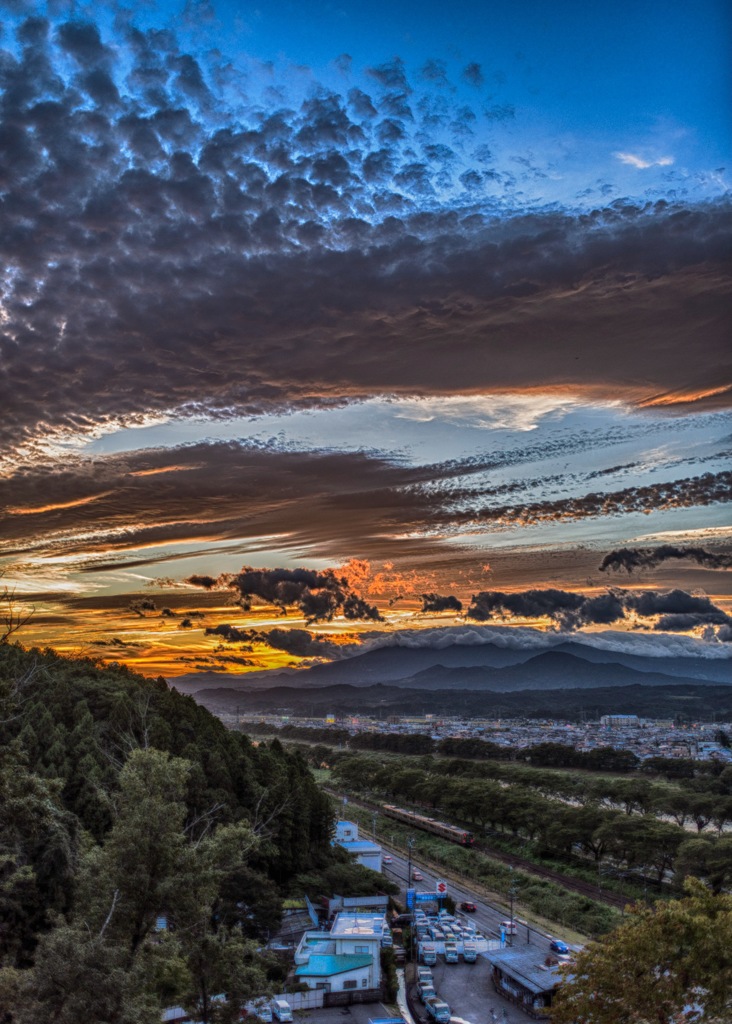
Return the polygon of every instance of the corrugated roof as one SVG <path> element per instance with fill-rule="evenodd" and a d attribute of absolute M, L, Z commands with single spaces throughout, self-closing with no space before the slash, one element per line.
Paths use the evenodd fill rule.
<path fill-rule="evenodd" d="M 485 955 L 491 964 L 500 968 L 503 973 L 509 975 L 530 991 L 536 994 L 549 991 L 562 982 L 563 977 L 559 970 L 558 965 L 549 966 L 544 964 L 541 953 L 537 950 L 524 950 L 506 949 L 508 950 L 490 951 Z"/>
<path fill-rule="evenodd" d="M 298 967 L 295 972 L 296 976 L 313 976 L 322 977 L 331 976 L 355 970 L 372 966 L 373 962 L 373 957 L 369 955 L 357 954 L 347 954 L 327 955 L 315 954 L 310 956 L 308 962 Z"/>

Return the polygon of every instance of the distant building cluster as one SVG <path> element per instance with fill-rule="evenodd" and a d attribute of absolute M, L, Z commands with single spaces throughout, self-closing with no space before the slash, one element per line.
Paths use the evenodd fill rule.
<path fill-rule="evenodd" d="M 298 718 L 280 715 L 257 716 L 255 723 L 279 728 L 287 724 L 306 728 L 339 730 L 339 743 L 344 729 L 352 735 L 359 733 L 373 733 L 397 735 L 425 735 L 437 741 L 447 738 L 485 739 L 496 745 L 520 749 L 543 743 L 558 743 L 571 746 L 580 751 L 590 751 L 602 747 L 630 751 L 642 760 L 654 757 L 717 760 L 732 763 L 732 750 L 718 740 L 720 726 L 714 723 L 689 722 L 681 724 L 667 719 L 649 719 L 630 714 L 605 714 L 598 720 L 573 723 L 551 719 L 468 719 L 444 716 L 402 717 L 391 715 L 385 720 L 364 716 L 329 716 L 325 718 Z M 231 726 L 246 725 L 234 716 L 222 715 L 223 720 Z"/>

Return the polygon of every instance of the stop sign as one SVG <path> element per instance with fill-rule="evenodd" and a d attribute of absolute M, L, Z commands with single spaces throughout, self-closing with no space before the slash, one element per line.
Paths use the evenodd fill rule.
<path fill-rule="evenodd" d="M 436 884 L 436 894 L 439 896 L 446 896 L 448 891 L 447 881 L 437 879 Z"/>

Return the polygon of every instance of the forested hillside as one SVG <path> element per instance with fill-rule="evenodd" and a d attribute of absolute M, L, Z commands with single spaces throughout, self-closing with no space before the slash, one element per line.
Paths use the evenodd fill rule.
<path fill-rule="evenodd" d="M 103 668 L 88 660 L 73 660 L 4 643 L 0 655 L 0 1021 L 24 1024 L 106 1021 L 110 1024 L 142 1024 L 160 1020 L 160 1007 L 176 1000 L 196 1007 L 201 1020 L 235 1020 L 237 1003 L 275 978 L 277 967 L 260 954 L 261 938 L 278 927 L 283 894 L 317 886 L 324 874 L 346 870 L 329 847 L 332 817 L 328 799 L 317 789 L 302 757 L 275 741 L 255 747 L 244 736 L 231 732 L 192 699 L 120 667 Z M 228 993 L 231 1006 L 210 1003 L 212 994 Z"/>

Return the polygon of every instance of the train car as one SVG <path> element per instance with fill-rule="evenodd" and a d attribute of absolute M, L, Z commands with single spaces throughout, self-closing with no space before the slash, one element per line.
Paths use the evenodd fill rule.
<path fill-rule="evenodd" d="M 472 832 L 459 827 L 448 824 L 420 814 L 402 809 L 392 805 L 383 805 L 383 813 L 388 816 L 417 828 L 427 831 L 464 846 L 472 846 L 474 841 Z"/>

